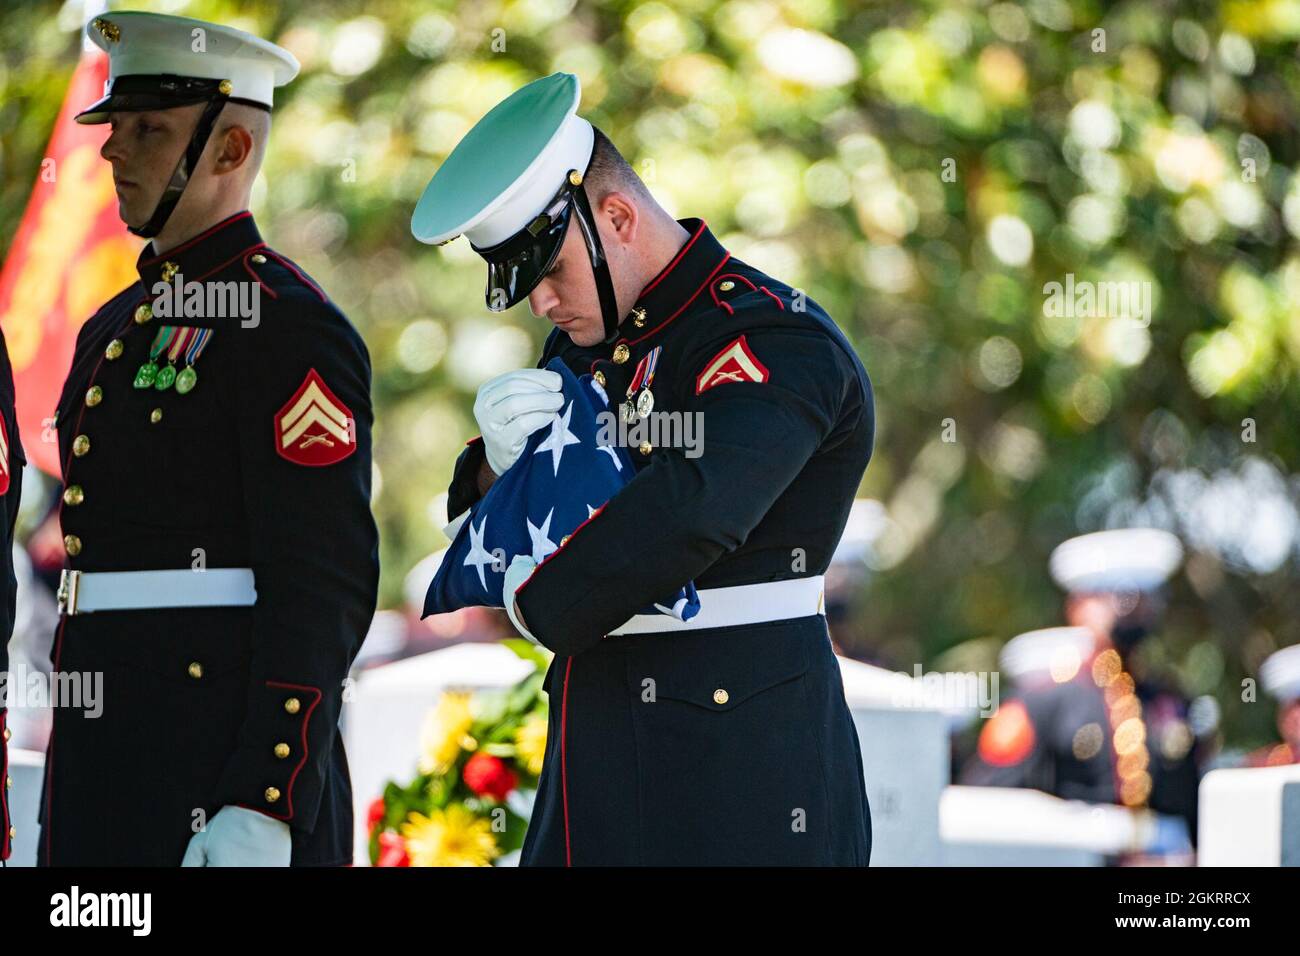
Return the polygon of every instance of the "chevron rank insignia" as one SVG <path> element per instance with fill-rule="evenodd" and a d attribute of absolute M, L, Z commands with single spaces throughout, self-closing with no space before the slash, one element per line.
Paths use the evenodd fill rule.
<path fill-rule="evenodd" d="M 698 395 L 715 386 L 730 382 L 746 382 L 763 383 L 769 380 L 769 371 L 750 349 L 743 334 L 718 353 L 708 362 L 697 378 L 695 394 Z"/>
<path fill-rule="evenodd" d="M 322 466 L 332 464 L 346 458 L 356 450 L 355 429 L 351 411 L 328 387 L 313 367 L 295 393 L 275 415 L 276 451 L 287 460 L 306 466 Z"/>
<path fill-rule="evenodd" d="M 7 493 L 10 484 L 9 439 L 3 417 L 0 417 L 0 495 Z"/>

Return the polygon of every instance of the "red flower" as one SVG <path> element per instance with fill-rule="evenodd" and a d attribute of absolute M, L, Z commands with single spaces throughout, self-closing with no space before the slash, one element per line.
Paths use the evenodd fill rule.
<path fill-rule="evenodd" d="M 372 832 L 375 828 L 382 820 L 385 814 L 385 805 L 382 797 L 376 797 L 369 806 L 367 817 L 367 832 Z"/>
<path fill-rule="evenodd" d="M 410 860 L 402 836 L 396 833 L 386 832 L 379 835 L 379 846 L 380 850 L 376 867 L 410 867 Z"/>
<path fill-rule="evenodd" d="M 517 786 L 517 777 L 500 758 L 481 752 L 473 755 L 467 762 L 463 771 L 463 777 L 467 786 L 478 796 L 490 796 L 498 802 L 502 801 Z"/>

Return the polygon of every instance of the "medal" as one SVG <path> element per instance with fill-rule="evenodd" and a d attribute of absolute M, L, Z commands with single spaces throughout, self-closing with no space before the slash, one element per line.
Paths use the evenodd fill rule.
<path fill-rule="evenodd" d="M 638 364 L 626 393 L 627 401 L 623 406 L 625 423 L 631 424 L 638 418 L 647 418 L 654 406 L 654 399 L 650 391 L 650 386 L 655 374 L 658 358 L 662 350 L 662 346 L 658 346 L 646 355 Z"/>
<path fill-rule="evenodd" d="M 156 359 L 170 341 L 176 331 L 175 327 L 163 325 L 159 328 L 150 347 L 150 355 L 148 361 L 140 366 L 136 373 L 133 383 L 133 387 L 140 389 L 148 388 L 154 385 L 159 373 Z"/>
<path fill-rule="evenodd" d="M 185 351 L 200 330 L 194 327 L 177 327 L 167 350 L 168 364 L 157 372 L 154 385 L 157 390 L 164 391 L 169 388 L 176 382 L 178 375 L 175 363 L 180 355 Z"/>
<path fill-rule="evenodd" d="M 632 401 L 631 400 L 620 404 L 620 417 L 623 423 L 628 424 L 632 424 L 636 419 L 636 408 Z"/>
<path fill-rule="evenodd" d="M 178 394 L 186 394 L 194 388 L 197 382 L 197 373 L 193 366 L 211 337 L 212 329 L 208 328 L 194 329 L 195 333 L 191 340 L 185 356 L 186 366 L 177 376 L 175 386 Z"/>

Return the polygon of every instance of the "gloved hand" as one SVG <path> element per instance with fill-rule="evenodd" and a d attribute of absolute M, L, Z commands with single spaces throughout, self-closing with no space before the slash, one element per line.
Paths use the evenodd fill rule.
<path fill-rule="evenodd" d="M 225 806 L 208 822 L 205 829 L 195 834 L 189 843 L 181 865 L 185 867 L 211 866 L 286 867 L 291 863 L 291 839 L 289 826 L 262 813 L 238 806 Z"/>
<path fill-rule="evenodd" d="M 538 640 L 524 626 L 515 607 L 515 592 L 531 575 L 538 565 L 530 556 L 520 554 L 515 556 L 508 567 L 504 577 L 503 588 L 503 596 L 509 618 L 517 630 L 530 641 L 541 646 Z"/>
<path fill-rule="evenodd" d="M 530 434 L 550 423 L 553 416 L 563 406 L 562 377 L 555 372 L 543 369 L 519 369 L 498 376 L 483 384 L 478 391 L 474 407 L 474 414 L 483 438 L 487 462 L 499 477 L 519 458 Z"/>

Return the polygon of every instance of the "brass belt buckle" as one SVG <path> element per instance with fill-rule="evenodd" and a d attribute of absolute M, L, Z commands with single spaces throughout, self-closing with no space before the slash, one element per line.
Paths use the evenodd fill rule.
<path fill-rule="evenodd" d="M 77 611 L 77 601 L 79 580 L 81 571 L 64 568 L 61 572 L 59 587 L 57 593 L 59 615 L 75 615 Z"/>

